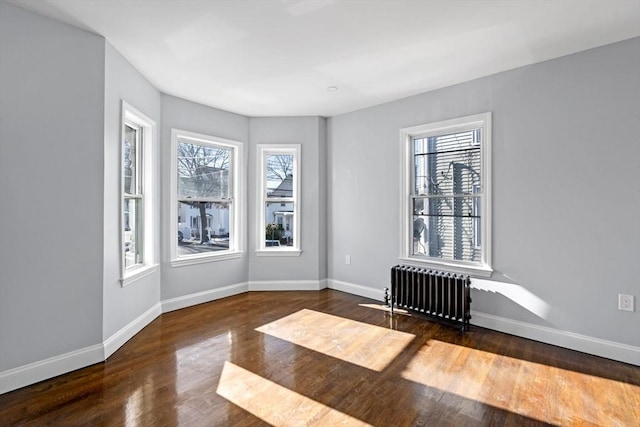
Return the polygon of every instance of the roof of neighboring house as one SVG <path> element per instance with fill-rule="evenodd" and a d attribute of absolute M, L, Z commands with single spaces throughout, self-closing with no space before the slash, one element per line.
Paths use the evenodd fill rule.
<path fill-rule="evenodd" d="M 268 192 L 268 197 L 292 197 L 293 193 L 293 175 L 289 174 L 279 185 L 278 187 L 269 193 Z"/>

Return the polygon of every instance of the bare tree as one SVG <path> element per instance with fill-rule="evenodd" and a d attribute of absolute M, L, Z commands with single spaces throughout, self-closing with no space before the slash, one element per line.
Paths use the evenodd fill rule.
<path fill-rule="evenodd" d="M 206 232 L 207 222 L 206 208 L 211 199 L 220 199 L 228 197 L 228 170 L 231 150 L 196 144 L 181 142 L 178 145 L 178 198 L 180 202 L 199 209 L 200 215 L 200 243 L 205 243 L 210 239 Z M 208 200 L 197 200 L 199 199 L 210 199 Z M 197 199 L 191 201 L 190 198 Z"/>
<path fill-rule="evenodd" d="M 278 154 L 268 155 L 267 162 L 267 180 L 275 182 L 279 184 L 287 178 L 288 176 L 293 174 L 293 155 L 288 154 L 276 155 Z"/>

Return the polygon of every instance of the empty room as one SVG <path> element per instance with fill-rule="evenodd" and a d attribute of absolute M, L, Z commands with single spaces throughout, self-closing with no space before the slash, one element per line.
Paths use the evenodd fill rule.
<path fill-rule="evenodd" d="M 0 426 L 426 426 L 555 425 L 639 426 L 640 415 L 640 0 L 0 0 Z"/>

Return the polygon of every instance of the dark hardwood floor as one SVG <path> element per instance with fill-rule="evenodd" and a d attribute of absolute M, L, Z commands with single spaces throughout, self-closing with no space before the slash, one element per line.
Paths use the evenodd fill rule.
<path fill-rule="evenodd" d="M 370 425 L 377 426 L 575 425 L 640 426 L 640 368 L 472 326 L 463 336 L 455 328 L 419 317 L 399 314 L 392 317 L 375 301 L 327 289 L 319 292 L 252 292 L 161 315 L 104 362 L 5 394 L 0 395 L 0 425 L 63 426 L 253 426 L 265 425 L 304 426 Z"/>

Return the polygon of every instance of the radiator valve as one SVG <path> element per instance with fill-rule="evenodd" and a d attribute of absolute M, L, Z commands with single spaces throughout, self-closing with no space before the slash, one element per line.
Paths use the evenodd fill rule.
<path fill-rule="evenodd" d="M 389 288 L 385 287 L 384 290 L 384 305 L 385 307 L 389 307 L 390 306 L 389 301 Z"/>

